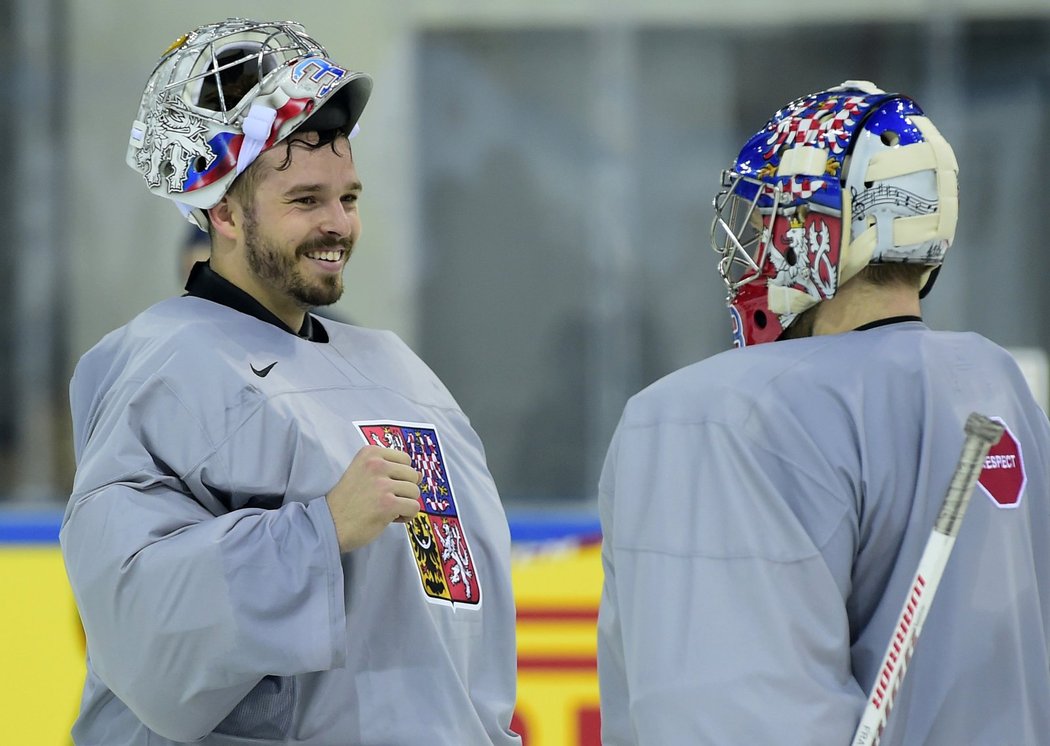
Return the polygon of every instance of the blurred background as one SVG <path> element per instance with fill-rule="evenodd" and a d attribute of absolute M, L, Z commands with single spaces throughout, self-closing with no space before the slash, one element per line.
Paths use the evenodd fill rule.
<path fill-rule="evenodd" d="M 66 387 L 77 359 L 102 336 L 155 302 L 182 291 L 182 254 L 190 229 L 170 202 L 151 196 L 123 158 L 144 82 L 161 53 L 183 32 L 229 15 L 296 19 L 327 46 L 333 58 L 376 78 L 354 153 L 365 187 L 361 209 L 365 229 L 347 273 L 348 292 L 334 311 L 362 325 L 394 329 L 442 378 L 480 432 L 517 539 L 594 532 L 593 498 L 605 449 L 626 398 L 661 375 L 730 346 L 729 321 L 709 239 L 712 196 L 737 147 L 787 100 L 853 78 L 913 95 L 954 147 L 960 164 L 961 213 L 957 241 L 923 313 L 933 328 L 972 329 L 1017 352 L 1045 402 L 1045 350 L 1050 348 L 1049 254 L 1043 246 L 1050 200 L 1042 164 L 1050 121 L 1050 4 L 1043 0 L 809 0 L 788 4 L 771 0 L 364 0 L 291 4 L 261 0 L 144 3 L 127 0 L 4 0 L 0 5 L 0 79 L 12 98 L 0 123 L 10 177 L 0 182 L 0 314 L 9 320 L 0 332 L 0 505 L 10 525 L 22 516 L 51 516 L 44 527 L 7 535 L 49 543 L 73 477 Z"/>
<path fill-rule="evenodd" d="M 587 508 L 609 437 L 627 396 L 669 371 L 728 347 L 729 325 L 708 236 L 717 176 L 740 144 L 786 100 L 855 77 L 915 96 L 955 148 L 961 167 L 962 206 L 958 242 L 924 310 L 931 326 L 975 329 L 1007 347 L 1048 348 L 1050 298 L 1043 288 L 1050 266 L 1043 233 L 1050 204 L 1042 160 L 1050 115 L 1050 4 L 1040 0 L 799 3 L 789 14 L 779 2 L 543 2 L 516 0 L 358 0 L 352 3 L 303 3 L 295 16 L 342 62 L 371 73 L 377 83 L 354 148 L 365 187 L 362 209 L 365 232 L 348 270 L 348 292 L 336 310 L 360 324 L 397 331 L 443 378 L 479 430 L 503 496 L 510 508 Z M 180 292 L 183 279 L 179 253 L 189 229 L 170 202 L 151 196 L 124 161 L 129 129 L 146 78 L 161 53 L 182 32 L 225 15 L 284 18 L 292 9 L 279 2 L 188 2 L 153 4 L 108 0 L 7 0 L 3 7 L 0 73 L 16 102 L 1 125 L 11 159 L 0 202 L 6 239 L 0 245 L 0 312 L 8 320 L 0 342 L 0 497 L 10 505 L 62 504 L 72 479 L 66 387 L 77 358 L 106 333 L 154 302 Z"/>

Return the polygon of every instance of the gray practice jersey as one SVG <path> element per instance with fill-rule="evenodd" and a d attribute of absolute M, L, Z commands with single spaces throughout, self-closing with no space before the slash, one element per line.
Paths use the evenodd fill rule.
<path fill-rule="evenodd" d="M 991 450 L 881 742 L 885 746 L 1027 746 L 1050 743 L 1050 432 L 1047 420 L 1008 353 L 976 334 L 932 332 L 917 320 L 838 335 L 767 344 L 723 353 L 666 377 L 629 401 L 611 446 L 600 486 L 605 581 L 599 616 L 598 656 L 605 746 L 804 744 L 829 746 L 849 744 L 961 451 L 965 418 L 973 411 L 1001 419 L 1010 435 Z"/>
<path fill-rule="evenodd" d="M 61 533 L 62 551 L 87 636 L 88 674 L 74 739 L 83 746 L 155 745 L 199 740 L 204 744 L 309 744 L 319 746 L 519 744 L 508 728 L 515 701 L 515 612 L 510 578 L 509 529 L 478 437 L 442 383 L 395 335 L 326 321 L 330 343 L 313 343 L 223 305 L 191 296 L 161 302 L 104 339 L 79 362 L 71 387 L 77 474 Z M 406 450 L 421 475 L 422 512 L 410 525 L 391 524 L 374 542 L 341 557 L 325 496 L 366 442 Z"/>

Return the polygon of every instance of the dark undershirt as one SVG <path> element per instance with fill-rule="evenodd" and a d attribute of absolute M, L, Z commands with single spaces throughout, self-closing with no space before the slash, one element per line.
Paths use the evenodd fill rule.
<path fill-rule="evenodd" d="M 215 302 L 273 325 L 285 331 L 314 342 L 326 343 L 330 340 L 328 334 L 318 319 L 306 312 L 303 324 L 297 333 L 253 297 L 212 270 L 208 261 L 195 263 L 189 275 L 185 288 L 187 295 Z"/>

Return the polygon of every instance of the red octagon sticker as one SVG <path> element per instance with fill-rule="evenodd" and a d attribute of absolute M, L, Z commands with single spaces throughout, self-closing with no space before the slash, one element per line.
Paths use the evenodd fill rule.
<path fill-rule="evenodd" d="M 1004 426 L 1004 432 L 999 442 L 991 448 L 985 460 L 979 479 L 979 484 L 988 496 L 1001 508 L 1015 508 L 1019 505 L 1026 482 L 1026 476 L 1020 444 L 1002 419 L 997 417 L 992 417 Z"/>

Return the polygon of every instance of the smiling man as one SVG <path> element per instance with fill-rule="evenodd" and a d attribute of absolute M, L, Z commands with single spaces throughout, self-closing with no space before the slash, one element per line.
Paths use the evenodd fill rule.
<path fill-rule="evenodd" d="M 343 272 L 362 229 L 357 204 L 362 189 L 349 143 L 371 90 L 371 78 L 339 66 L 298 24 L 230 19 L 183 35 L 161 58 L 148 82 L 131 135 L 128 160 L 154 193 L 169 199 L 211 239 L 211 259 L 194 265 L 183 296 L 160 302 L 102 340 L 80 360 L 70 386 L 77 473 L 60 535 L 63 554 L 88 641 L 87 679 L 73 737 L 78 746 L 186 743 L 343 745 L 398 744 L 520 744 L 509 726 L 515 699 L 516 655 L 507 522 L 479 440 L 462 411 L 435 375 L 395 335 L 316 318 L 310 309 L 336 302 L 343 292 Z"/>
<path fill-rule="evenodd" d="M 254 179 L 238 182 L 210 213 L 213 238 L 211 268 L 260 302 L 290 328 L 300 329 L 310 308 L 334 304 L 343 294 L 343 271 L 362 228 L 356 204 L 361 190 L 348 139 L 337 132 L 320 133 L 314 132 L 296 133 L 280 146 L 261 154 L 254 165 Z"/>

